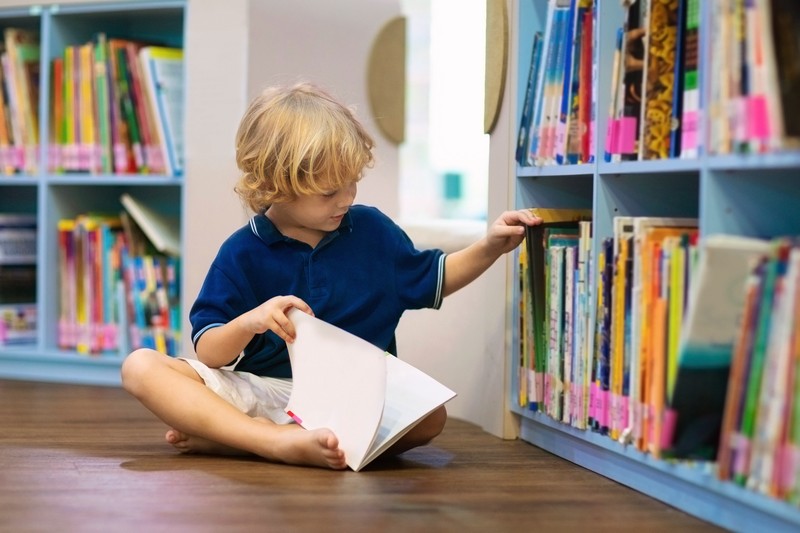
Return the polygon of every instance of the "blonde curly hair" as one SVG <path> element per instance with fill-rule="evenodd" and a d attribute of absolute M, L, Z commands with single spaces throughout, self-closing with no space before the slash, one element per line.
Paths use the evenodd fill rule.
<path fill-rule="evenodd" d="M 361 179 L 364 169 L 372 166 L 374 141 L 351 111 L 320 88 L 308 83 L 301 83 L 288 87 L 269 87 L 251 102 L 240 123 L 236 137 L 236 163 L 242 174 L 235 188 L 243 203 L 254 212 L 263 213 L 271 204 L 290 201 L 302 195 L 329 193 Z"/>

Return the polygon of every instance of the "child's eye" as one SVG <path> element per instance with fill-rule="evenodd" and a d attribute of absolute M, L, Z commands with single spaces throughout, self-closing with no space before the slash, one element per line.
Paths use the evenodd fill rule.
<path fill-rule="evenodd" d="M 333 192 L 328 192 L 321 194 L 325 197 L 332 197 L 336 195 L 337 193 L 337 191 L 331 191 Z"/>

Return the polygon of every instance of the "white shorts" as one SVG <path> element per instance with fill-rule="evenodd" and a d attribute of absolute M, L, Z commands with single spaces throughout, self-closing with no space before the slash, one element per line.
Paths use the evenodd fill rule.
<path fill-rule="evenodd" d="M 288 378 L 263 377 L 247 372 L 224 369 L 213 369 L 196 359 L 180 358 L 188 363 L 197 372 L 208 388 L 243 412 L 253 417 L 263 417 L 279 424 L 293 423 L 292 419 L 286 414 L 285 409 L 290 397 L 292 386 L 292 380 Z"/>

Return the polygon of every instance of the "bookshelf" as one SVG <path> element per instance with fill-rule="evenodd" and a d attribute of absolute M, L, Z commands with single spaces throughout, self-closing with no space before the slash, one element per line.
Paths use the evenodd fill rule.
<path fill-rule="evenodd" d="M 53 59 L 62 55 L 65 47 L 91 41 L 97 32 L 180 48 L 184 46 L 184 26 L 187 3 L 182 1 L 146 1 L 142 2 L 71 3 L 0 8 L 0 28 L 23 28 L 38 33 L 40 50 L 38 107 L 40 144 L 37 148 L 38 162 L 34 170 L 0 176 L 0 212 L 34 215 L 37 223 L 37 252 L 36 299 L 37 331 L 35 344 L 0 345 L 0 377 L 105 384 L 119 383 L 119 365 L 129 345 L 123 341 L 117 351 L 93 355 L 82 355 L 58 347 L 59 272 L 58 221 L 85 213 L 119 213 L 122 209 L 119 199 L 122 193 L 132 191 L 147 198 L 153 208 L 181 219 L 185 181 L 182 177 L 154 174 L 131 174 L 60 172 L 51 170 L 53 154 L 46 140 L 54 127 L 50 118 L 50 91 L 53 81 L 50 65 Z"/>
<path fill-rule="evenodd" d="M 602 239 L 612 236 L 614 216 L 698 217 L 701 236 L 722 233 L 752 237 L 767 237 L 800 233 L 800 213 L 795 207 L 800 199 L 797 177 L 800 166 L 800 153 L 788 152 L 753 155 L 702 155 L 696 159 L 605 162 L 602 155 L 609 110 L 616 30 L 625 18 L 620 2 L 599 1 L 595 30 L 597 80 L 594 89 L 598 107 L 594 152 L 601 155 L 593 163 L 559 166 L 516 166 L 511 184 L 514 207 L 591 208 L 593 212 L 592 252 L 596 251 Z M 519 422 L 519 438 L 726 529 L 741 531 L 796 531 L 800 526 L 800 508 L 717 479 L 713 473 L 701 467 L 660 460 L 590 430 L 581 430 L 518 406 L 519 299 L 515 290 L 512 308 L 507 403 Z M 512 127 L 509 157 L 514 161 L 514 147 L 526 90 L 534 31 L 545 30 L 548 0 L 511 0 L 511 77 Z M 700 45 L 701 67 L 706 69 L 713 58 L 707 32 L 703 32 Z M 701 18 L 704 22 L 715 16 L 714 2 L 701 2 Z M 709 72 L 700 70 L 701 83 Z M 701 134 L 707 126 L 701 122 Z"/>
<path fill-rule="evenodd" d="M 34 30 L 40 34 L 40 90 L 38 103 L 41 139 L 47 139 L 50 128 L 48 95 L 52 81 L 48 64 L 67 44 L 84 43 L 100 31 L 116 36 L 183 48 L 187 55 L 184 65 L 185 106 L 204 111 L 185 115 L 185 168 L 182 175 L 49 172 L 47 142 L 38 148 L 39 165 L 34 172 L 0 176 L 0 213 L 34 215 L 37 225 L 36 342 L 25 345 L 0 345 L 0 378 L 118 386 L 119 366 L 129 348 L 124 341 L 117 351 L 88 355 L 58 348 L 57 336 L 59 292 L 57 220 L 91 212 L 113 213 L 122 211 L 120 196 L 125 192 L 143 200 L 149 208 L 179 222 L 182 264 L 179 275 L 182 312 L 199 286 L 217 244 L 244 219 L 241 208 L 231 191 L 233 180 L 233 140 L 237 121 L 246 104 L 247 62 L 230 60 L 231 54 L 245 58 L 248 44 L 247 22 L 249 3 L 243 0 L 222 3 L 206 0 L 79 1 L 44 4 L 23 0 L 0 3 L 0 28 L 15 27 Z M 220 217 L 213 222 L 207 217 L 211 209 Z M 187 331 L 188 322 L 183 312 L 182 332 Z"/>

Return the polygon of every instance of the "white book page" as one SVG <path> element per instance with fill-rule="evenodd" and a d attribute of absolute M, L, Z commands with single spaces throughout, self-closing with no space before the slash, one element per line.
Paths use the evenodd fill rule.
<path fill-rule="evenodd" d="M 377 431 L 383 410 L 386 387 L 386 353 L 360 338 L 296 309 L 291 309 L 288 314 L 296 329 L 296 340 L 288 345 L 293 375 L 293 388 L 286 410 L 304 429 L 330 428 L 339 439 L 339 447 L 344 451 L 347 465 L 355 470 L 359 467 L 369 450 Z"/>
<path fill-rule="evenodd" d="M 386 450 L 427 415 L 454 397 L 455 393 L 426 374 L 358 337 L 296 309 L 291 309 L 288 314 L 297 331 L 296 341 L 288 345 L 293 375 L 293 388 L 286 410 L 305 429 L 330 428 L 337 436 L 349 467 L 357 472 Z"/>
<path fill-rule="evenodd" d="M 387 388 L 383 414 L 376 438 L 371 450 L 364 463 L 368 463 L 377 457 L 403 436 L 426 416 L 454 397 L 456 393 L 411 365 L 393 356 L 387 356 Z"/>

